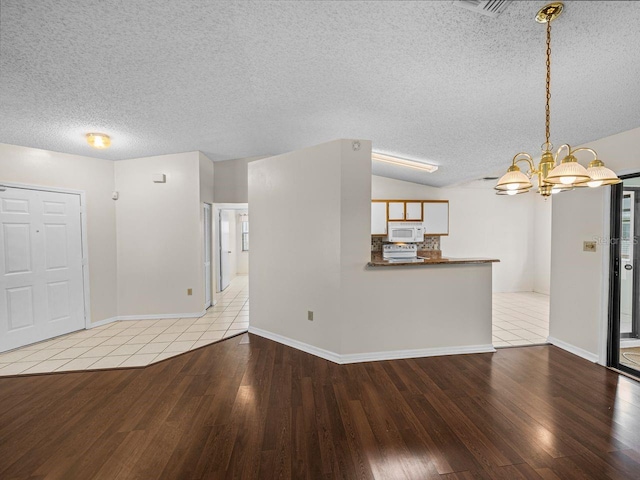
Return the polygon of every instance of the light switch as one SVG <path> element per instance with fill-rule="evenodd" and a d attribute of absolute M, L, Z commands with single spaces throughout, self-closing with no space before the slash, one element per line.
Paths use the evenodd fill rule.
<path fill-rule="evenodd" d="M 596 242 L 594 241 L 584 241 L 583 244 L 583 251 L 588 252 L 596 252 Z"/>

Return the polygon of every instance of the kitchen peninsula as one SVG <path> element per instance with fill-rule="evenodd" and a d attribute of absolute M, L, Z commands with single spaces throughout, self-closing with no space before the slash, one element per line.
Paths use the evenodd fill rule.
<path fill-rule="evenodd" d="M 249 202 L 252 218 L 251 272 L 249 279 L 252 298 L 250 332 L 338 363 L 367 362 L 377 360 L 471 353 L 492 352 L 492 259 L 441 259 L 440 238 L 449 234 L 449 204 L 447 200 L 432 199 L 371 201 L 371 145 L 370 141 L 341 139 L 292 152 L 251 162 L 249 166 Z M 413 258 L 428 257 L 426 261 L 409 265 L 380 263 L 388 245 L 405 246 L 397 251 Z M 288 257 L 285 262 L 277 253 L 283 251 L 285 245 Z M 399 223 L 389 232 L 389 222 L 396 219 Z M 293 241 L 304 231 L 303 241 Z"/>

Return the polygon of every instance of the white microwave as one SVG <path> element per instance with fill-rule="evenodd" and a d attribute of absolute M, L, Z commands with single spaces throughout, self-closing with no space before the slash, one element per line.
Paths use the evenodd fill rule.
<path fill-rule="evenodd" d="M 422 222 L 388 222 L 388 231 L 387 241 L 392 242 L 415 243 L 424 241 L 424 228 Z"/>

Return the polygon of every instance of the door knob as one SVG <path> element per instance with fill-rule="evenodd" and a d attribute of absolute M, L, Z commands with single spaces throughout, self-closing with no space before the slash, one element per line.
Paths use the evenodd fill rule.
<path fill-rule="evenodd" d="M 630 264 L 627 264 L 623 267 L 627 270 L 632 270 L 633 268 L 634 267 Z"/>

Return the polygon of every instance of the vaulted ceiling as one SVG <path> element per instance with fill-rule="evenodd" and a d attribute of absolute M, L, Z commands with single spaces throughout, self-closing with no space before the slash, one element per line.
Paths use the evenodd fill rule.
<path fill-rule="evenodd" d="M 455 6 L 449 1 L 352 1 L 0 0 L 0 142 L 23 145 L 114 160 L 199 149 L 214 160 L 280 153 L 337 138 L 371 138 L 375 150 L 439 164 L 439 172 L 429 175 L 398 167 L 374 165 L 375 173 L 432 185 L 446 185 L 476 178 L 506 167 L 514 153 L 525 150 L 535 154 L 544 140 L 544 28 L 532 19 L 544 1 L 515 1 L 499 18 L 489 18 Z M 553 25 L 552 142 L 579 144 L 640 126 L 640 3 L 632 2 L 565 1 L 566 11 Z M 83 139 L 88 130 L 111 134 L 113 147 L 105 151 L 90 150 Z"/>

